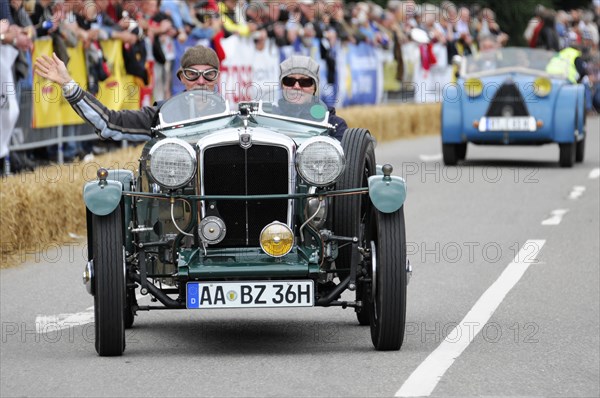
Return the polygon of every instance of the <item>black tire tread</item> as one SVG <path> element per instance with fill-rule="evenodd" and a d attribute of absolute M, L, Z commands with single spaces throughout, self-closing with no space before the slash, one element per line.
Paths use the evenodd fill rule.
<path fill-rule="evenodd" d="M 125 297 L 125 280 L 123 276 L 123 242 L 121 216 L 121 208 L 117 207 L 113 212 L 106 216 L 93 216 L 93 243 L 95 282 L 95 295 L 94 300 L 96 337 L 95 342 L 96 350 L 100 356 L 121 356 L 125 347 L 125 331 L 124 319 Z"/>
<path fill-rule="evenodd" d="M 560 143 L 559 146 L 559 163 L 560 167 L 566 168 L 574 166 L 576 155 L 576 143 Z"/>
<path fill-rule="evenodd" d="M 336 190 L 356 188 L 360 187 L 363 183 L 363 175 L 365 168 L 363 160 L 371 162 L 371 166 L 370 175 L 375 174 L 375 162 L 373 141 L 368 130 L 357 128 L 347 129 L 341 142 L 346 158 L 346 168 L 342 176 L 336 185 Z M 357 216 L 360 214 L 361 195 L 338 196 L 335 200 L 333 219 L 334 224 L 333 231 L 336 235 L 345 236 L 358 236 L 360 221 Z M 349 266 L 351 255 L 351 246 L 349 245 L 340 249 L 336 262 L 344 268 Z"/>
<path fill-rule="evenodd" d="M 377 237 L 378 243 L 377 247 L 378 267 L 377 281 L 378 285 L 377 292 L 377 320 L 373 316 L 371 326 L 371 335 L 373 344 L 378 351 L 399 350 L 403 344 L 405 328 L 406 313 L 407 286 L 405 224 L 402 206 L 398 211 L 388 214 L 377 212 Z"/>
<path fill-rule="evenodd" d="M 575 162 L 580 163 L 584 161 L 585 153 L 585 144 L 586 138 L 584 134 L 584 137 L 579 141 L 578 141 L 576 145 L 576 149 Z"/>
<path fill-rule="evenodd" d="M 346 129 L 341 143 L 346 157 L 346 170 L 336 185 L 336 190 L 356 188 L 365 186 L 364 175 L 366 166 L 369 170 L 369 175 L 375 174 L 376 169 L 373 140 L 368 130 L 360 128 Z M 334 222 L 333 230 L 336 235 L 345 236 L 358 236 L 361 221 L 358 217 L 361 213 L 361 195 L 350 195 L 336 198 L 333 217 Z M 351 246 L 340 248 L 336 262 L 336 268 L 349 268 L 351 259 Z M 364 326 L 370 324 L 370 316 L 368 308 L 364 307 L 356 314 L 359 324 Z M 364 290 L 360 284 L 357 288 L 357 299 L 364 301 L 361 296 Z M 348 274 L 340 271 L 338 275 L 341 280 Z M 365 166 L 365 162 L 370 163 Z"/>
<path fill-rule="evenodd" d="M 444 164 L 448 166 L 452 166 L 456 165 L 459 159 L 458 149 L 457 148 L 457 144 L 442 144 L 442 152 Z"/>

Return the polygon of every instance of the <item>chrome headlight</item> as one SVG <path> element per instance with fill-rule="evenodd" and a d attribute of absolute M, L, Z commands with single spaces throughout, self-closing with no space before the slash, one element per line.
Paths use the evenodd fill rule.
<path fill-rule="evenodd" d="M 310 184 L 317 186 L 325 186 L 335 182 L 345 169 L 345 159 L 342 147 L 337 140 L 327 137 L 313 137 L 304 142 L 298 149 L 296 159 L 296 168 L 301 178 Z"/>
<path fill-rule="evenodd" d="M 176 189 L 185 186 L 191 181 L 195 174 L 197 161 L 196 154 L 192 146 L 183 140 L 175 138 L 168 138 L 159 142 L 152 147 L 149 152 L 149 166 L 148 171 L 151 177 L 161 186 L 168 189 Z"/>

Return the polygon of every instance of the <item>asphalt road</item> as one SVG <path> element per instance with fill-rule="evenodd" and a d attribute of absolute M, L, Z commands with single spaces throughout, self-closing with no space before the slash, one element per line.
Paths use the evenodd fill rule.
<path fill-rule="evenodd" d="M 413 267 L 408 299 L 407 332 L 401 352 L 374 352 L 367 327 L 358 326 L 352 311 L 335 308 L 185 311 L 159 311 L 140 313 L 132 330 L 128 330 L 126 355 L 116 358 L 99 358 L 94 350 L 90 308 L 94 303 L 79 281 L 85 258 L 82 246 L 40 247 L 22 267 L 0 270 L 1 347 L 0 352 L 0 396 L 301 396 L 527 396 L 600 397 L 600 259 L 599 118 L 589 118 L 586 160 L 571 169 L 558 168 L 558 146 L 528 147 L 469 147 L 465 165 L 447 168 L 442 166 L 439 136 L 384 143 L 377 148 L 378 163 L 394 163 L 396 174 L 406 177 L 409 189 L 405 210 L 409 258 Z"/>

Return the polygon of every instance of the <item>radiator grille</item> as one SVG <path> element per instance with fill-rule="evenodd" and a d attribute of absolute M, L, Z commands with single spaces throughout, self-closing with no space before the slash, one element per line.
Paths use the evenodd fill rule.
<path fill-rule="evenodd" d="M 486 114 L 487 117 L 518 116 L 529 116 L 529 113 L 522 95 L 514 82 L 505 82 L 498 90 L 491 102 Z M 505 114 L 509 109 L 512 114 L 508 115 Z"/>
<path fill-rule="evenodd" d="M 281 147 L 260 145 L 254 145 L 247 149 L 243 149 L 237 144 L 224 146 L 210 147 L 204 151 L 204 190 L 206 195 L 243 195 L 288 194 L 288 155 L 287 150 Z M 259 247 L 259 235 L 261 231 L 267 224 L 276 220 L 287 224 L 288 199 L 276 199 L 278 200 L 226 201 L 217 201 L 216 206 L 220 216 L 224 220 L 227 230 L 226 237 L 217 247 Z"/>

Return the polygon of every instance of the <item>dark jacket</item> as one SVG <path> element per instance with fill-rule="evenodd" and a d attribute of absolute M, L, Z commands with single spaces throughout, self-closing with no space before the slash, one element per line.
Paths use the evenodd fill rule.
<path fill-rule="evenodd" d="M 329 106 L 329 118 L 328 122 L 336 127 L 332 136 L 340 141 L 341 141 L 345 131 L 348 127 L 348 126 L 345 120 L 336 114 L 335 108 Z"/>
<path fill-rule="evenodd" d="M 308 114 L 306 108 L 287 101 L 281 98 L 278 102 L 276 113 L 287 116 L 300 118 L 308 120 L 315 120 L 312 115 Z M 329 134 L 333 137 L 341 141 L 345 131 L 349 127 L 344 119 L 337 115 L 334 107 L 328 107 L 329 114 L 328 123 L 334 126 L 334 130 Z"/>
<path fill-rule="evenodd" d="M 143 107 L 139 110 L 127 110 L 117 111 L 111 110 L 106 107 L 91 94 L 83 90 L 77 83 L 72 82 L 63 87 L 63 93 L 65 98 L 70 104 L 79 116 L 93 126 L 96 132 L 101 138 L 115 140 L 145 141 L 150 138 L 158 107 L 154 106 L 149 106 Z"/>

